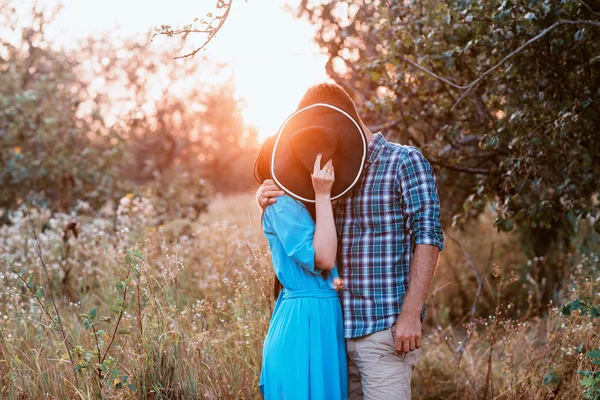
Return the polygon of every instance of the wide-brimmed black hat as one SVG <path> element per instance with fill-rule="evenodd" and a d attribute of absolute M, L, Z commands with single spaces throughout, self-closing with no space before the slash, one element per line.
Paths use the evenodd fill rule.
<path fill-rule="evenodd" d="M 332 200 L 342 197 L 358 182 L 366 159 L 367 151 L 367 141 L 363 130 L 358 122 L 347 113 L 339 108 L 328 104 L 320 103 L 300 109 L 287 118 L 278 132 L 272 155 L 271 170 L 272 177 L 279 187 L 293 197 L 301 201 L 315 203 L 315 196 L 311 176 L 317 154 L 322 153 L 321 168 L 329 159 L 333 159 L 335 178 L 331 193 Z"/>

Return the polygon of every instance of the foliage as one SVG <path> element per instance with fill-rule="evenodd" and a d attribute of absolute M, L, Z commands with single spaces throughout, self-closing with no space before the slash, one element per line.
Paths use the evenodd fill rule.
<path fill-rule="evenodd" d="M 74 205 L 77 198 L 99 206 L 119 188 L 118 165 L 123 158 L 122 138 L 112 130 L 99 130 L 94 127 L 98 107 L 92 103 L 87 118 L 79 117 L 84 109 L 87 85 L 73 71 L 80 62 L 72 55 L 60 50 L 54 50 L 46 40 L 44 29 L 50 17 L 47 10 L 34 9 L 32 25 L 19 28 L 18 15 L 10 3 L 4 2 L 1 24 L 5 33 L 10 30 L 22 38 L 16 43 L 0 38 L 0 141 L 0 208 L 13 208 L 24 202 L 33 201 L 66 211 Z"/>
<path fill-rule="evenodd" d="M 158 49 L 149 40 L 122 38 L 114 35 L 88 38 L 66 51 L 48 40 L 45 27 L 53 23 L 54 11 L 37 5 L 32 12 L 33 22 L 27 21 L 27 13 L 18 12 L 14 0 L 1 0 L 4 39 L 0 39 L 0 55 L 5 62 L 0 67 L 0 136 L 0 209 L 13 209 L 24 203 L 32 202 L 65 212 L 73 209 L 80 199 L 96 209 L 114 203 L 133 186 L 136 193 L 153 192 L 163 198 L 165 207 L 180 207 L 183 203 L 194 209 L 196 215 L 204 210 L 210 187 L 219 192 L 244 190 L 253 185 L 251 166 L 258 145 L 256 131 L 243 124 L 241 113 L 243 102 L 234 95 L 233 85 L 223 76 L 222 67 L 203 59 L 193 63 L 173 62 L 169 49 Z M 201 75 L 210 71 L 223 81 L 206 84 Z M 180 194 L 185 191 L 188 198 L 182 201 Z"/>
<path fill-rule="evenodd" d="M 589 295 L 581 295 L 576 299 L 568 303 L 562 307 L 562 314 L 569 317 L 573 311 L 580 311 L 579 315 L 582 317 L 588 315 L 591 320 L 600 318 L 599 306 L 595 306 L 593 297 Z M 580 383 L 585 389 L 584 394 L 585 398 L 589 400 L 596 400 L 600 398 L 600 371 L 597 366 L 595 370 L 580 370 L 576 372 L 583 377 Z M 600 366 L 600 347 L 586 352 L 586 343 L 581 343 L 577 348 L 577 353 L 585 353 L 591 364 Z"/>
<path fill-rule="evenodd" d="M 600 204 L 594 200 L 598 193 L 600 146 L 596 139 L 600 126 L 600 9 L 597 4 L 583 0 L 556 1 L 528 0 L 485 1 L 457 0 L 442 4 L 434 1 L 324 1 L 302 1 L 298 13 L 305 16 L 318 30 L 316 40 L 328 55 L 327 72 L 357 99 L 367 123 L 393 139 L 420 147 L 432 163 L 442 168 L 437 173 L 446 222 L 452 215 L 455 223 L 463 224 L 468 217 L 477 216 L 489 203 L 496 212 L 495 226 L 505 232 L 519 226 L 523 233 L 523 247 L 528 254 L 544 260 L 532 274 L 540 283 L 545 301 L 554 298 L 564 277 L 565 261 L 559 256 L 568 252 L 570 240 L 580 221 L 593 220 Z M 496 69 L 472 89 L 469 84 L 498 64 Z M 541 33 L 545 33 L 525 48 L 520 47 Z"/>
<path fill-rule="evenodd" d="M 183 60 L 173 61 L 169 49 L 163 49 L 149 42 L 127 39 L 110 42 L 103 38 L 86 40 L 79 51 L 88 55 L 86 64 L 81 67 L 81 74 L 92 81 L 98 67 L 103 78 L 93 86 L 93 93 L 96 99 L 105 99 L 101 113 L 105 123 L 115 128 L 127 141 L 126 145 L 129 156 L 127 166 L 122 175 L 130 181 L 142 183 L 156 179 L 163 185 L 168 184 L 178 174 L 187 174 L 194 180 L 204 179 L 215 191 L 224 192 L 246 189 L 253 183 L 250 165 L 257 148 L 257 132 L 244 124 L 241 113 L 244 102 L 235 96 L 233 83 L 223 74 L 221 65 L 212 63 L 208 60 L 188 61 Z M 208 84 L 201 80 L 209 74 L 219 81 Z"/>
<path fill-rule="evenodd" d="M 76 376 L 81 374 L 84 382 L 91 381 L 97 395 L 101 397 L 105 387 L 117 389 L 127 388 L 135 392 L 136 388 L 132 383 L 128 384 L 129 376 L 120 371 L 118 367 L 119 360 L 109 354 L 117 337 L 131 334 L 127 329 L 120 329 L 123 316 L 129 305 L 127 295 L 131 292 L 130 297 L 134 297 L 131 285 L 135 268 L 139 269 L 139 263 L 143 258 L 141 253 L 137 250 L 127 250 L 125 257 L 126 265 L 123 269 L 125 273 L 124 281 L 116 280 L 113 304 L 108 308 L 116 315 L 112 316 L 98 316 L 98 307 L 93 307 L 86 313 L 80 313 L 84 328 L 89 331 L 93 341 L 91 347 L 87 348 L 83 345 L 74 342 L 72 337 L 68 337 L 58 308 L 54 308 L 54 314 L 45 295 L 46 292 L 44 286 L 36 284 L 33 272 L 26 277 L 24 268 L 14 272 L 29 291 L 39 308 L 43 310 L 42 315 L 48 319 L 50 333 L 54 331 L 59 332 L 57 340 L 62 340 L 66 349 L 68 358 L 72 365 L 72 370 L 75 375 L 75 385 L 79 388 L 79 381 Z M 50 303 L 55 304 L 53 296 L 50 291 Z M 46 282 L 52 291 L 52 282 L 48 279 Z"/>

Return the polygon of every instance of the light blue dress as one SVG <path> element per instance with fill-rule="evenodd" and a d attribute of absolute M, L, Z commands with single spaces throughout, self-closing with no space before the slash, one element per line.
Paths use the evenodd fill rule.
<path fill-rule="evenodd" d="M 338 292 L 333 289 L 333 280 L 338 277 L 337 267 L 325 274 L 314 263 L 315 253 L 313 245 L 315 223 L 303 204 L 286 195 L 277 199 L 276 203 L 267 207 L 263 216 L 263 229 L 270 245 L 275 273 L 284 287 L 276 302 L 263 349 L 263 360 L 260 381 L 260 388 L 266 400 L 332 400 L 348 398 L 348 377 L 346 351 L 343 329 L 342 311 Z"/>

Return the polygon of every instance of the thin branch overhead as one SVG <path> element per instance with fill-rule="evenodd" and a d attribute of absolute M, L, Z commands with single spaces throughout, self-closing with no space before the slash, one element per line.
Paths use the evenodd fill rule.
<path fill-rule="evenodd" d="M 417 63 L 406 56 L 402 57 L 404 61 L 425 72 L 435 78 L 451 86 L 456 89 L 464 91 L 450 110 L 454 110 L 458 105 L 484 78 L 497 69 L 507 61 L 514 56 L 533 43 L 540 39 L 560 25 L 588 25 L 600 27 L 600 22 L 587 20 L 563 20 L 561 19 L 543 30 L 535 36 L 524 43 L 515 50 L 506 56 L 496 64 L 487 70 L 468 85 L 459 85 L 433 72 L 427 68 Z"/>
<path fill-rule="evenodd" d="M 192 58 L 209 44 L 223 26 L 229 15 L 233 1 L 217 0 L 216 8 L 223 11 L 221 15 L 215 15 L 208 13 L 205 18 L 200 19 L 198 18 L 194 19 L 193 23 L 185 25 L 182 29 L 174 29 L 169 25 L 162 25 L 156 28 L 156 32 L 152 37 L 164 35 L 169 37 L 180 36 L 185 40 L 190 34 L 195 34 L 199 33 L 207 35 L 205 40 L 202 44 L 194 50 L 184 55 L 173 57 L 176 59 Z"/>

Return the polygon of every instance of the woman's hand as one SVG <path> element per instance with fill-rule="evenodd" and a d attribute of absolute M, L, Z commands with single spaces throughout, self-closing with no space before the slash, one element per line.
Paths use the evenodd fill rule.
<path fill-rule="evenodd" d="M 334 169 L 331 158 L 324 166 L 322 170 L 320 167 L 321 163 L 322 154 L 319 153 L 316 158 L 313 172 L 311 175 L 314 190 L 317 197 L 322 196 L 330 196 L 331 190 L 335 179 Z"/>

